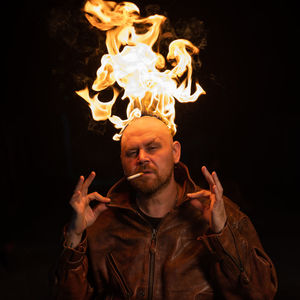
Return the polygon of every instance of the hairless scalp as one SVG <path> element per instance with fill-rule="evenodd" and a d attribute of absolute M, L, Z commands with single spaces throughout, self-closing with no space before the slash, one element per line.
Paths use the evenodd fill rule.
<path fill-rule="evenodd" d="M 155 132 L 158 134 L 163 136 L 169 140 L 169 141 L 171 145 L 173 141 L 173 137 L 170 130 L 166 124 L 159 118 L 155 116 L 142 116 L 142 117 L 135 119 L 130 123 L 128 124 L 123 133 L 122 136 L 120 143 L 122 148 L 123 145 L 127 138 L 128 137 L 135 133 L 151 129 L 151 131 Z"/>

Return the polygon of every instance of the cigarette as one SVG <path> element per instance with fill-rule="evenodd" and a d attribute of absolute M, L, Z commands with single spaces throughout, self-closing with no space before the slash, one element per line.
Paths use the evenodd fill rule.
<path fill-rule="evenodd" d="M 138 177 L 139 177 L 145 173 L 141 172 L 139 173 L 137 173 L 133 175 L 127 177 L 127 180 L 132 180 Z"/>

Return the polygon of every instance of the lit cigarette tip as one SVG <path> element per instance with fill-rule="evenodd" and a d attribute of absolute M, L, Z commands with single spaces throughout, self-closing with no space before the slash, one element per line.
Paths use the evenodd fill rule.
<path fill-rule="evenodd" d="M 138 177 L 139 177 L 145 173 L 141 172 L 139 173 L 137 173 L 133 175 L 127 177 L 127 180 L 132 180 Z"/>

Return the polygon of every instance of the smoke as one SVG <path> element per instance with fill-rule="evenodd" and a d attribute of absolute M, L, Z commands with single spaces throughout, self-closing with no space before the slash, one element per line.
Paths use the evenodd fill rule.
<path fill-rule="evenodd" d="M 52 72 L 61 85 L 66 85 L 72 90 L 79 89 L 91 84 L 94 79 L 95 73 L 99 65 L 99 58 L 106 53 L 105 38 L 105 33 L 91 26 L 86 19 L 81 6 L 72 4 L 69 8 L 66 5 L 53 8 L 50 12 L 48 24 L 49 35 L 56 49 L 54 56 L 52 67 Z"/>

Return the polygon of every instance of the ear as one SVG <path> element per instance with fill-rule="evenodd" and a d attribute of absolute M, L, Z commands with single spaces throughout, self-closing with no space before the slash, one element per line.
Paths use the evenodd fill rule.
<path fill-rule="evenodd" d="M 176 164 L 177 163 L 180 161 L 181 153 L 181 145 L 178 141 L 174 141 L 173 144 L 172 148 L 173 154 L 174 163 Z"/>

